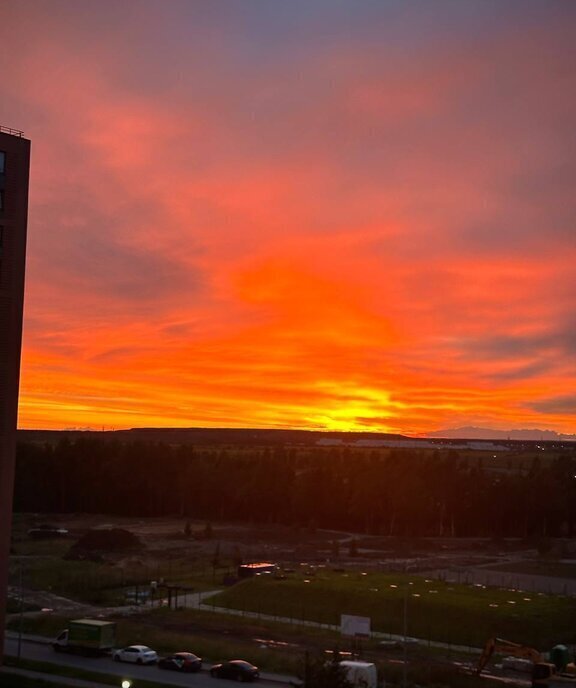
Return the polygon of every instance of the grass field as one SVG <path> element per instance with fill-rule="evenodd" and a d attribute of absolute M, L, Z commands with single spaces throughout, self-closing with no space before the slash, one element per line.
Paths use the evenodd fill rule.
<path fill-rule="evenodd" d="M 475 586 L 450 584 L 402 574 L 358 573 L 335 573 L 327 571 L 305 579 L 299 576 L 282 580 L 267 576 L 254 578 L 232 587 L 212 598 L 214 605 L 290 618 L 295 622 L 306 620 L 327 624 L 339 624 L 341 613 L 371 617 L 373 631 L 402 635 L 405 605 L 409 636 L 448 643 L 481 647 L 489 637 L 496 636 L 531 645 L 544 650 L 558 643 L 576 644 L 576 629 L 573 620 L 576 610 L 576 599 Z"/>

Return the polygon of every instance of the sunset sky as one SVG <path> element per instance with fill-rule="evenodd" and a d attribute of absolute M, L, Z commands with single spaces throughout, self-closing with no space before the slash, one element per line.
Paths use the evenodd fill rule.
<path fill-rule="evenodd" d="M 24 338 L 19 426 L 23 428 L 178 426 L 282 427 L 419 433 L 466 425 L 576 431 L 576 2 L 540 0 L 3 0 L 0 10 L 0 124 L 24 130 L 33 147 Z"/>

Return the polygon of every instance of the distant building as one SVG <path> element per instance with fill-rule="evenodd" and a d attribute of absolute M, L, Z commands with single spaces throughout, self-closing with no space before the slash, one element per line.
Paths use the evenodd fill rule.
<path fill-rule="evenodd" d="M 21 351 L 28 199 L 30 151 L 30 141 L 24 138 L 22 132 L 0 126 L 0 629 L 4 628 L 11 526 L 20 365 Z"/>
<path fill-rule="evenodd" d="M 464 440 L 458 443 L 452 440 L 448 440 L 444 442 L 440 439 L 431 440 L 421 439 L 381 440 L 371 440 L 355 439 L 348 441 L 344 439 L 336 438 L 323 438 L 316 441 L 316 446 L 347 446 L 355 448 L 389 448 L 412 449 L 457 449 L 461 450 L 472 449 L 482 451 L 508 451 L 509 447 L 488 441 Z"/>

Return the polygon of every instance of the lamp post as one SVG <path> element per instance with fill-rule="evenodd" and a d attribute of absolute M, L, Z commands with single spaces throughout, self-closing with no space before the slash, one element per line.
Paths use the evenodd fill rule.
<path fill-rule="evenodd" d="M 403 679 L 402 684 L 403 688 L 407 688 L 407 635 L 408 613 L 408 584 L 406 584 L 405 589 L 404 599 L 403 606 L 403 635 L 404 639 L 403 656 Z"/>
<path fill-rule="evenodd" d="M 17 655 L 19 661 L 21 659 L 22 647 L 23 614 L 24 612 L 24 601 L 23 578 L 23 558 L 20 558 L 19 585 L 20 591 L 19 590 L 20 598 L 19 620 L 18 631 L 18 644 Z"/>

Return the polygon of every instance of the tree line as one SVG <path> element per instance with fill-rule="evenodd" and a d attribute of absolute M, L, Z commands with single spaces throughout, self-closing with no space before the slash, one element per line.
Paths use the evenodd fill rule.
<path fill-rule="evenodd" d="M 483 459 L 460 458 L 456 451 L 388 450 L 352 450 L 346 447 L 235 447 L 211 448 L 150 442 L 126 442 L 93 438 L 63 439 L 54 444 L 22 443 L 18 444 L 15 489 L 15 511 L 23 512 L 65 513 L 78 512 L 136 516 L 177 516 L 189 519 L 228 520 L 328 528 L 385 535 L 404 536 L 545 537 L 572 536 L 576 534 L 576 453 L 568 450 L 545 462 L 530 458 L 523 470 L 492 470 Z"/>

